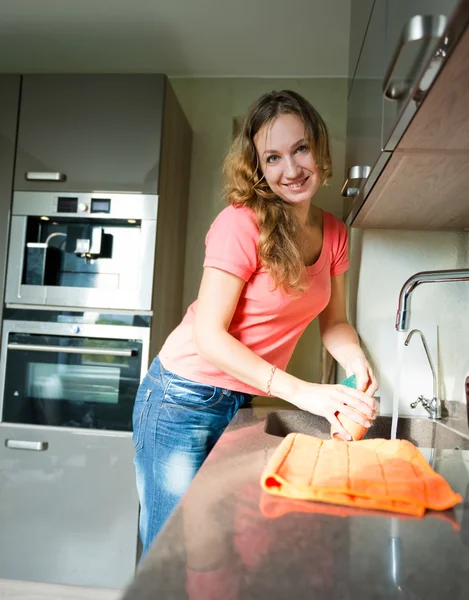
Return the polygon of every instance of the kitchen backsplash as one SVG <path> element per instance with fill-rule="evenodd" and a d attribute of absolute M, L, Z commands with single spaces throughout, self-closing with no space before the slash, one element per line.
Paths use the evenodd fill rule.
<path fill-rule="evenodd" d="M 395 322 L 399 292 L 405 281 L 416 272 L 443 269 L 467 268 L 469 264 L 469 232 L 396 231 L 390 230 L 365 230 L 351 229 L 350 234 L 351 267 L 348 274 L 349 288 L 349 315 L 356 326 L 365 348 L 373 363 L 378 380 L 383 373 L 383 388 L 377 392 L 383 394 L 384 412 L 390 412 L 392 373 L 398 365 L 398 351 L 402 356 L 402 375 L 400 384 L 404 397 L 408 389 L 420 389 L 426 396 L 431 393 L 432 385 L 431 371 L 425 360 L 423 347 L 417 338 L 413 339 L 409 347 L 399 351 L 399 344 L 403 346 L 406 334 L 395 332 Z M 467 319 L 467 308 L 469 304 L 469 283 L 444 283 L 422 284 L 412 293 L 409 331 L 418 326 L 428 338 L 429 345 L 439 372 L 439 395 L 444 400 L 456 400 L 465 403 L 464 380 L 469 371 L 469 323 Z M 412 410 L 402 397 L 400 407 L 401 413 L 426 414 L 423 408 Z"/>

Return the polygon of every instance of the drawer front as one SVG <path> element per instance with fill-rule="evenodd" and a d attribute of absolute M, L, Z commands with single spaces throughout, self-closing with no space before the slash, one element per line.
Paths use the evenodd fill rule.
<path fill-rule="evenodd" d="M 52 583 L 121 589 L 132 579 L 135 567 L 138 519 L 138 505 L 133 464 L 133 445 L 129 434 L 120 436 L 85 434 L 42 428 L 31 428 L 0 425 L 0 432 L 0 568 L 0 578 L 38 581 Z"/>

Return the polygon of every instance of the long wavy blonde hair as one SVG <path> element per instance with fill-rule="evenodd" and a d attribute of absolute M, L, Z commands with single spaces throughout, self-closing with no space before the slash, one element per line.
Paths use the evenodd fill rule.
<path fill-rule="evenodd" d="M 296 92 L 287 90 L 265 94 L 252 105 L 242 127 L 235 138 L 224 163 L 225 191 L 229 203 L 235 206 L 247 206 L 255 212 L 260 230 L 260 239 L 258 247 L 259 260 L 269 273 L 273 280 L 276 288 L 280 286 L 289 295 L 300 295 L 307 287 L 306 271 L 300 250 L 300 231 L 299 224 L 289 203 L 273 193 L 266 181 L 262 172 L 254 141 L 254 137 L 263 126 L 272 123 L 279 115 L 286 114 L 297 115 L 304 123 L 305 135 L 312 152 L 324 186 L 332 174 L 332 168 L 327 127 L 319 114 L 309 102 Z"/>

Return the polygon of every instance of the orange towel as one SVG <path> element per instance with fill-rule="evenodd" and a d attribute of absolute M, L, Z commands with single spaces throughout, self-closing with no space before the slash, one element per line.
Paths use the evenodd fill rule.
<path fill-rule="evenodd" d="M 292 513 L 301 513 L 323 515 L 344 518 L 350 518 L 368 516 L 377 516 L 386 517 L 382 510 L 329 504 L 318 502 L 310 502 L 277 496 L 263 492 L 260 497 L 259 506 L 260 511 L 263 516 L 268 519 L 277 519 Z M 443 522 L 451 524 L 454 531 L 460 531 L 461 528 L 453 511 L 430 511 L 423 516 L 400 514 L 398 518 L 405 521 L 410 521 L 423 518 L 435 518 Z"/>
<path fill-rule="evenodd" d="M 412 443 L 402 440 L 371 439 L 352 442 L 338 441 L 334 439 L 324 440 L 315 437 L 297 433 L 290 433 L 283 440 L 269 461 L 261 477 L 261 486 L 269 493 L 290 498 L 311 500 L 356 507 L 390 511 L 418 516 L 422 516 L 426 509 L 447 510 L 462 501 L 462 496 L 454 493 L 446 481 L 430 467 L 421 453 Z"/>

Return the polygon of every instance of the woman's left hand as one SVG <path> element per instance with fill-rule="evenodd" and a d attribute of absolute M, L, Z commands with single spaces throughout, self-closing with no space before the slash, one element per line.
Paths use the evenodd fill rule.
<path fill-rule="evenodd" d="M 357 389 L 363 391 L 368 395 L 373 396 L 379 387 L 370 365 L 364 356 L 357 356 L 351 360 L 349 364 L 346 367 L 347 378 L 355 373 L 357 380 Z"/>

